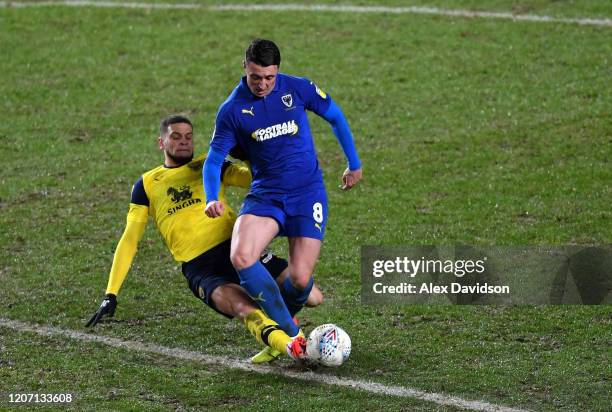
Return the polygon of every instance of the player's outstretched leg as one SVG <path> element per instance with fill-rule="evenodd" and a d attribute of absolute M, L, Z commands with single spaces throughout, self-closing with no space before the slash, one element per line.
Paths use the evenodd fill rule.
<path fill-rule="evenodd" d="M 265 363 L 271 362 L 275 360 L 283 354 L 283 352 L 269 346 L 265 346 L 262 350 L 251 358 L 251 362 L 256 364 Z M 295 324 L 299 327 L 298 323 L 297 318 L 293 318 Z"/>
<path fill-rule="evenodd" d="M 211 294 L 211 298 L 212 302 L 209 302 L 217 311 L 230 317 L 234 317 L 242 320 L 247 328 L 256 339 L 259 342 L 269 347 L 270 359 L 264 360 L 257 363 L 273 360 L 281 354 L 285 354 L 294 359 L 299 359 L 305 355 L 305 351 L 301 351 L 301 345 L 291 343 L 298 338 L 304 339 L 304 335 L 299 330 L 295 337 L 291 337 L 282 330 L 277 323 L 268 317 L 255 303 L 241 286 L 232 283 L 228 283 L 216 287 Z"/>
<path fill-rule="evenodd" d="M 265 346 L 262 350 L 251 358 L 251 362 L 257 364 L 272 362 L 285 353 L 280 351 L 269 346 Z M 304 306 L 315 307 L 321 304 L 323 300 L 323 296 L 320 290 L 314 285 Z M 276 280 L 282 290 L 282 285 L 288 278 L 288 268 L 286 268 Z M 293 318 L 295 325 L 299 327 L 299 323 L 297 317 L 295 316 Z M 292 315 L 295 315 L 289 307 L 287 304 L 289 310 Z M 284 303 L 287 303 L 286 298 Z"/>
<path fill-rule="evenodd" d="M 258 364 L 269 363 L 279 358 L 283 353 L 278 350 L 268 346 L 267 346 L 255 355 L 251 357 L 251 363 Z"/>
<path fill-rule="evenodd" d="M 300 331 L 296 337 L 290 337 L 280 328 L 278 324 L 266 316 L 264 312 L 259 309 L 255 309 L 244 317 L 245 324 L 249 330 L 258 341 L 271 349 L 267 351 L 268 359 L 261 353 L 252 358 L 252 363 L 259 363 L 268 362 L 275 359 L 283 353 L 295 360 L 300 360 L 306 358 L 306 340 L 304 334 Z"/>

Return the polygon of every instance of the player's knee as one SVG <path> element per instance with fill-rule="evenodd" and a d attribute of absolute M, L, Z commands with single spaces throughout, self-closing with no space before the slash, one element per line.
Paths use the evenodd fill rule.
<path fill-rule="evenodd" d="M 312 277 L 314 267 L 310 265 L 299 262 L 290 262 L 289 269 L 289 275 L 292 283 L 295 287 L 299 289 L 303 289 L 307 287 L 309 282 Z"/>
<path fill-rule="evenodd" d="M 241 250 L 232 251 L 230 258 L 232 264 L 237 270 L 241 270 L 249 267 L 253 265 L 257 260 L 257 256 Z"/>
<path fill-rule="evenodd" d="M 306 304 L 307 307 L 314 307 L 318 306 L 322 304 L 324 299 L 321 291 L 315 286 L 311 291 L 308 297 Z"/>
<path fill-rule="evenodd" d="M 311 274 L 299 275 L 294 276 L 292 272 L 291 275 L 291 282 L 293 286 L 297 289 L 302 290 L 306 289 L 309 285 L 311 276 L 309 275 Z"/>

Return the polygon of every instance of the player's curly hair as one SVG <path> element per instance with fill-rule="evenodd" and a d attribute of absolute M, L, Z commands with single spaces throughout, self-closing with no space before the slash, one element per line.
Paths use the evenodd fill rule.
<path fill-rule="evenodd" d="M 245 58 L 246 62 L 251 62 L 264 67 L 275 65 L 279 66 L 281 62 L 281 58 L 280 51 L 275 43 L 269 40 L 261 39 L 254 39 L 245 51 Z"/>
<path fill-rule="evenodd" d="M 189 124 L 193 129 L 193 125 L 191 121 L 187 116 L 180 114 L 173 114 L 168 116 L 161 121 L 160 128 L 160 136 L 164 137 L 167 132 L 170 125 L 180 123 L 184 123 Z"/>

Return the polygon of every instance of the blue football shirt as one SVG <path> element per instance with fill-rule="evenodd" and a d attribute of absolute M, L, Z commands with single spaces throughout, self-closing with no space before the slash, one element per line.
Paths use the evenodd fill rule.
<path fill-rule="evenodd" d="M 321 116 L 328 110 L 331 100 L 329 96 L 308 79 L 278 73 L 274 89 L 266 97 L 258 97 L 252 94 L 244 77 L 225 102 L 221 105 L 217 115 L 211 148 L 226 155 L 236 145 L 245 152 L 250 160 L 253 177 L 250 193 L 289 193 L 316 185 L 323 186 L 322 172 L 319 166 L 306 111 L 311 111 Z"/>

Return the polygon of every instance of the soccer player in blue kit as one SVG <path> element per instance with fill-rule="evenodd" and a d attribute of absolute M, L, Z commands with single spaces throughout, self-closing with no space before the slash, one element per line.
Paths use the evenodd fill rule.
<path fill-rule="evenodd" d="M 293 314 L 302 307 L 313 286 L 313 271 L 318 258 L 327 220 L 327 199 L 321 170 L 318 163 L 306 111 L 311 111 L 328 121 L 348 160 L 348 167 L 342 175 L 342 189 L 349 190 L 362 178 L 362 169 L 348 124 L 340 108 L 328 95 L 307 79 L 279 73 L 281 59 L 279 49 L 271 40 L 256 39 L 247 47 L 244 63 L 245 75 L 224 103 L 220 106 L 208 155 L 203 170 L 206 204 L 205 213 L 210 217 L 221 217 L 226 209 L 219 197 L 221 167 L 226 156 L 232 149 L 244 153 L 250 162 L 253 180 L 233 230 L 230 258 L 239 275 L 241 284 L 271 318 L 292 338 L 303 334 L 292 320 Z M 289 243 L 289 275 L 279 288 L 268 271 L 259 261 L 260 254 L 276 236 L 287 236 Z"/>

